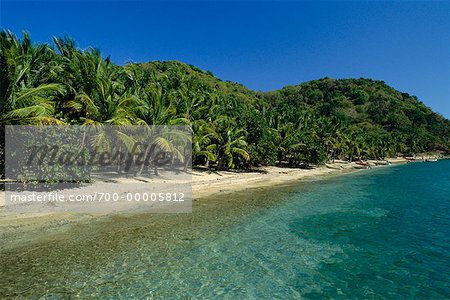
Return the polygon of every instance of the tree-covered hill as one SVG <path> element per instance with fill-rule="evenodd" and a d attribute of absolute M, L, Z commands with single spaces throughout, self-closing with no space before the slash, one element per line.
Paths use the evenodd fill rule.
<path fill-rule="evenodd" d="M 415 97 L 395 90 L 383 82 L 366 79 L 344 79 L 338 80 L 326 78 L 266 93 L 253 91 L 239 84 L 220 80 L 207 71 L 179 62 L 153 62 L 120 66 L 113 64 L 109 58 L 103 58 L 97 49 L 79 50 L 71 39 L 55 39 L 53 44 L 33 44 L 27 34 L 21 39 L 4 30 L 0 36 L 0 123 L 5 124 L 106 124 L 114 125 L 135 124 L 145 125 L 183 124 L 192 126 L 194 132 L 193 145 L 193 163 L 214 166 L 218 168 L 237 168 L 257 164 L 273 164 L 283 162 L 292 165 L 321 163 L 331 158 L 381 158 L 395 155 L 399 153 L 408 154 L 437 150 L 450 151 L 450 121 L 433 112 Z"/>
<path fill-rule="evenodd" d="M 267 93 L 266 97 L 277 106 L 287 105 L 302 110 L 307 110 L 317 115 L 335 119 L 346 124 L 364 129 L 366 135 L 386 135 L 390 139 L 398 139 L 397 152 L 418 152 L 438 149 L 447 150 L 449 145 L 450 122 L 440 115 L 434 112 L 415 97 L 398 91 L 387 85 L 382 81 L 361 78 L 357 79 L 337 79 L 325 78 L 304 83 L 297 86 L 288 86 L 276 91 Z"/>

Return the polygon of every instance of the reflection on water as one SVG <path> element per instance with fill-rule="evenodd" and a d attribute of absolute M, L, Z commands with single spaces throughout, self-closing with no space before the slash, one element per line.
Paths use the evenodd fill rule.
<path fill-rule="evenodd" d="M 56 298 L 69 296 L 115 298 L 169 297 L 224 298 L 305 298 L 312 299 L 335 298 L 450 298 L 450 288 L 446 280 L 450 277 L 449 255 L 450 247 L 450 196 L 450 160 L 433 164 L 413 164 L 358 173 L 340 178 L 294 186 L 229 195 L 194 202 L 195 213 L 159 216 L 139 215 L 105 217 L 95 222 L 67 225 L 67 231 L 33 242 L 32 246 L 2 251 L 0 290 L 2 296 L 52 296 Z"/>

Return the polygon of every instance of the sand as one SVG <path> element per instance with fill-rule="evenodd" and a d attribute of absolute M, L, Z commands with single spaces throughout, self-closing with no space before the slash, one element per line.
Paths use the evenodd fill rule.
<path fill-rule="evenodd" d="M 266 186 L 271 186 L 298 180 L 314 180 L 319 179 L 325 176 L 343 174 L 353 171 L 352 164 L 343 165 L 342 170 L 331 169 L 323 166 L 314 169 L 282 168 L 272 166 L 256 168 L 250 171 L 242 171 L 238 172 L 230 171 L 215 171 L 207 169 L 194 169 L 191 174 L 191 179 L 193 198 L 207 197 L 217 193 L 239 191 L 252 188 Z M 115 178 L 114 181 L 118 184 L 129 184 L 132 179 L 128 178 Z M 83 188 L 89 192 L 100 186 L 99 181 L 91 185 Z M 145 180 L 151 183 L 157 183 L 164 179 L 144 179 L 139 178 L 136 183 Z M 5 197 L 4 192 L 0 192 L 0 207 L 4 205 Z M 187 183 L 186 179 L 177 182 L 183 184 Z"/>
<path fill-rule="evenodd" d="M 217 193 L 239 191 L 258 187 L 269 186 L 274 186 L 280 184 L 303 180 L 316 180 L 327 176 L 344 174 L 357 171 L 354 167 L 354 164 L 336 163 L 331 165 L 341 167 L 341 170 L 333 169 L 322 166 L 312 169 L 286 168 L 281 168 L 272 166 L 256 168 L 250 171 L 243 171 L 239 172 L 229 171 L 216 171 L 205 169 L 194 169 L 191 174 L 191 180 L 193 196 L 194 199 L 203 197 L 207 197 Z M 97 182 L 84 188 L 88 193 L 100 187 L 101 183 Z M 117 184 L 130 183 L 131 178 L 113 178 Z M 0 192 L 0 207 L 4 206 L 5 196 L 4 192 Z M 400 157 L 399 159 L 389 159 L 393 163 L 403 163 L 408 161 Z M 163 179 L 158 178 L 154 179 L 143 179 L 149 182 L 157 183 Z M 180 180 L 179 184 L 185 184 L 189 182 L 185 180 Z M 136 183 L 142 179 L 138 179 Z"/>
<path fill-rule="evenodd" d="M 281 168 L 272 166 L 270 167 L 264 167 L 256 169 L 252 172 L 239 172 L 241 173 L 223 171 L 219 172 L 203 171 L 194 170 L 192 174 L 192 188 L 194 198 L 207 197 L 217 193 L 230 192 L 266 186 L 271 186 L 303 180 L 316 180 L 327 176 L 347 173 L 350 171 L 356 171 L 349 168 L 340 170 L 330 169 L 323 166 L 312 170 L 293 168 Z"/>

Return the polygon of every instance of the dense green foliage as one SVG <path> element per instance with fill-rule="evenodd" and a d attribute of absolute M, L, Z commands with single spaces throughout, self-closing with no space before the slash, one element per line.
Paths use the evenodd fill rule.
<path fill-rule="evenodd" d="M 399 153 L 408 154 L 434 150 L 448 151 L 450 147 L 450 121 L 433 112 L 413 96 L 393 90 L 383 82 L 366 79 L 348 79 L 338 80 L 326 78 L 266 93 L 252 91 L 239 84 L 221 81 L 208 72 L 179 62 L 154 62 L 121 66 L 114 65 L 109 58 L 103 59 L 98 49 L 78 50 L 71 39 L 54 39 L 54 45 L 34 45 L 27 34 L 21 40 L 5 30 L 0 37 L 0 120 L 2 124 L 108 124 L 115 125 L 138 124 L 158 125 L 165 124 L 183 124 L 192 126 L 194 131 L 192 160 L 194 164 L 213 165 L 220 169 L 244 167 L 253 164 L 266 164 L 285 163 L 291 165 L 314 164 L 321 163 L 331 158 L 381 158 L 395 155 Z"/>

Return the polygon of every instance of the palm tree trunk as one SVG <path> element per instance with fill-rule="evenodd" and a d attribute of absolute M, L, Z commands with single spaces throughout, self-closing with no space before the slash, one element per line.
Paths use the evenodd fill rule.
<path fill-rule="evenodd" d="M 146 148 L 142 163 L 142 165 L 141 165 L 139 170 L 136 174 L 135 176 L 137 177 L 141 176 L 141 175 L 143 171 L 145 166 L 145 162 L 147 159 L 147 157 L 150 151 L 152 144 L 149 144 Z M 157 173 L 157 170 L 155 170 L 155 173 Z"/>
<path fill-rule="evenodd" d="M 117 172 L 119 175 L 121 171 L 122 159 L 122 152 L 121 154 L 122 147 L 119 147 L 119 153 L 117 159 Z"/>

